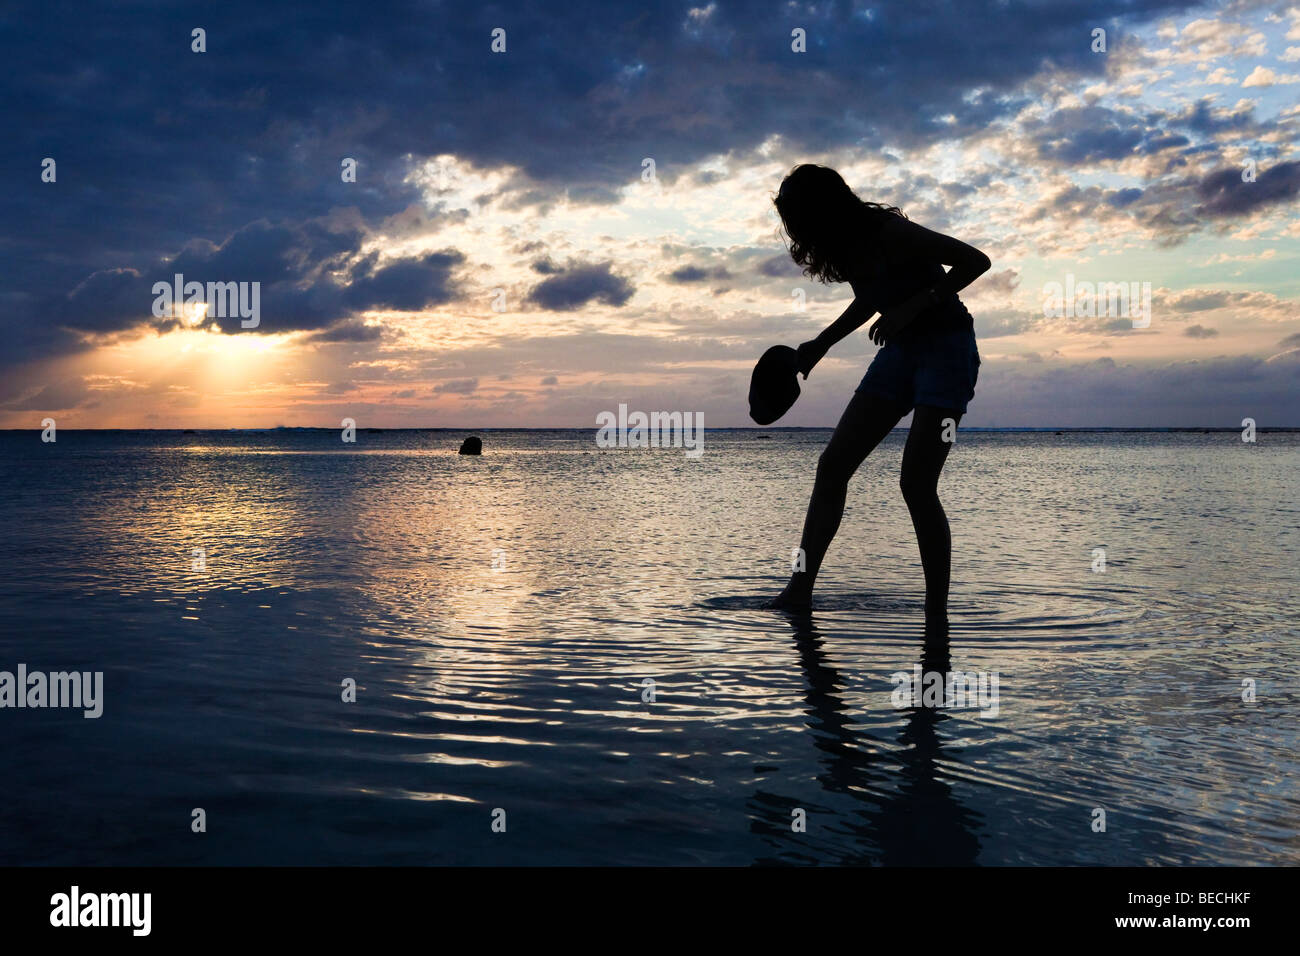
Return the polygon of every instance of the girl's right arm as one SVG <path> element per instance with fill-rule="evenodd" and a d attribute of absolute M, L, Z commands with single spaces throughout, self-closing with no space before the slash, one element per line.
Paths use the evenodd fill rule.
<path fill-rule="evenodd" d="M 860 297 L 855 297 L 852 303 L 836 320 L 814 339 L 803 343 L 797 348 L 799 368 L 806 380 L 813 367 L 823 358 L 830 348 L 869 321 L 876 313 L 876 309 L 868 304 Z"/>

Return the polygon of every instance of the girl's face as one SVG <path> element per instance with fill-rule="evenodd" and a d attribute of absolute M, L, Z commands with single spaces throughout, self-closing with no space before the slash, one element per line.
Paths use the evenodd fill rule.
<path fill-rule="evenodd" d="M 828 226 L 833 220 L 831 211 L 825 208 L 825 204 L 813 201 L 809 197 L 793 195 L 782 198 L 778 195 L 778 209 L 787 233 L 798 242 L 806 244 L 816 243 L 828 238 L 831 231 Z"/>

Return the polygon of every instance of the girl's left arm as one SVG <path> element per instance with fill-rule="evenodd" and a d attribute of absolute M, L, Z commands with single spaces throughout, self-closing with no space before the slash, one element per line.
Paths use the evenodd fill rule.
<path fill-rule="evenodd" d="M 945 277 L 932 287 L 936 301 L 961 291 L 991 267 L 991 259 L 980 250 L 960 240 L 931 230 L 907 220 L 901 220 L 896 224 L 892 223 L 891 240 L 904 257 L 934 261 L 950 267 Z"/>
<path fill-rule="evenodd" d="M 884 314 L 868 332 L 872 340 L 881 344 L 904 327 L 921 312 L 965 288 L 991 268 L 991 261 L 987 255 L 967 243 L 900 218 L 888 224 L 887 238 L 892 250 L 896 250 L 901 258 L 936 262 L 950 267 L 944 277 Z"/>

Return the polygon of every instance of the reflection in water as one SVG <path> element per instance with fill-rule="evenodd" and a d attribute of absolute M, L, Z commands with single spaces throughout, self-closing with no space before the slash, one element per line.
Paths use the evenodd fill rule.
<path fill-rule="evenodd" d="M 333 433 L 60 433 L 57 445 L 0 433 L 0 666 L 104 671 L 104 717 L 6 711 L 7 798 L 0 802 L 0 860 L 57 864 L 612 863 L 1096 864 L 1297 862 L 1298 697 L 1282 676 L 1300 671 L 1294 476 L 1300 469 L 1300 436 L 1274 435 L 1252 448 L 1212 435 L 963 435 L 943 479 L 956 552 L 951 642 L 923 641 L 915 534 L 896 489 L 903 435 L 888 438 L 860 472 L 810 620 L 758 610 L 781 583 L 823 433 L 709 432 L 706 455 L 596 448 L 590 431 L 490 433 L 481 458 L 456 455 L 463 433 L 363 432 L 353 447 Z M 949 670 L 1002 675 L 998 716 L 892 706 L 890 673 Z M 201 801 L 221 826 L 222 840 L 177 841 L 170 823 Z M 510 809 L 508 839 L 488 830 L 491 808 Z M 1089 811 L 1101 805 L 1117 825 L 1094 835 Z M 1242 678 L 1258 680 L 1258 702 L 1240 700 Z M 1108 548 L 1106 573 L 1091 572 L 1093 548 Z M 356 702 L 340 701 L 342 679 L 357 680 Z M 791 831 L 793 809 L 807 810 L 807 833 Z M 647 677 L 661 688 L 653 704 L 640 699 Z"/>
<path fill-rule="evenodd" d="M 806 687 L 808 737 L 819 753 L 820 770 L 815 778 L 826 793 L 850 797 L 859 805 L 832 824 L 832 862 L 848 865 L 958 866 L 975 864 L 980 847 L 975 834 L 980 817 L 957 802 L 951 786 L 939 777 L 940 725 L 951 718 L 940 709 L 926 706 L 910 707 L 897 740 L 901 747 L 885 759 L 872 747 L 870 738 L 858 730 L 840 691 L 845 685 L 827 655 L 811 614 L 790 614 L 789 619 Z M 759 789 L 752 798 L 755 809 L 751 828 L 781 846 L 775 859 L 761 862 L 810 862 L 806 839 L 791 826 L 792 812 L 801 805 L 800 800 Z M 951 668 L 949 634 L 936 628 L 925 635 L 920 656 L 922 672 L 948 673 Z M 816 811 L 805 804 L 811 826 Z"/>

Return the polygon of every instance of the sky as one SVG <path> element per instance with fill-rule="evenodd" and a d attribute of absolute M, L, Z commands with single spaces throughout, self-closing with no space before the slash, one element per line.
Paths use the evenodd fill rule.
<path fill-rule="evenodd" d="M 814 282 L 790 261 L 771 202 L 783 174 L 800 161 L 833 165 L 863 199 L 897 205 L 913 220 L 985 250 L 993 268 L 964 292 L 984 362 L 965 425 L 976 426 L 1300 426 L 1300 6 L 1286 2 L 1175 3 L 1134 0 L 851 3 L 392 3 L 279 5 L 235 1 L 217 4 L 9 5 L 0 15 L 6 187 L 0 218 L 0 428 L 115 428 L 338 427 L 345 417 L 364 427 L 593 426 L 602 410 L 695 411 L 711 427 L 746 425 L 749 372 L 766 347 L 811 339 L 852 301 L 847 285 Z M 830 352 L 780 425 L 834 425 L 875 351 L 863 329 Z M 258 283 L 257 327 L 212 308 L 156 309 L 156 282 Z M 1150 321 L 1073 301 L 1064 316 L 1044 307 L 1052 283 L 1149 283 Z"/>

